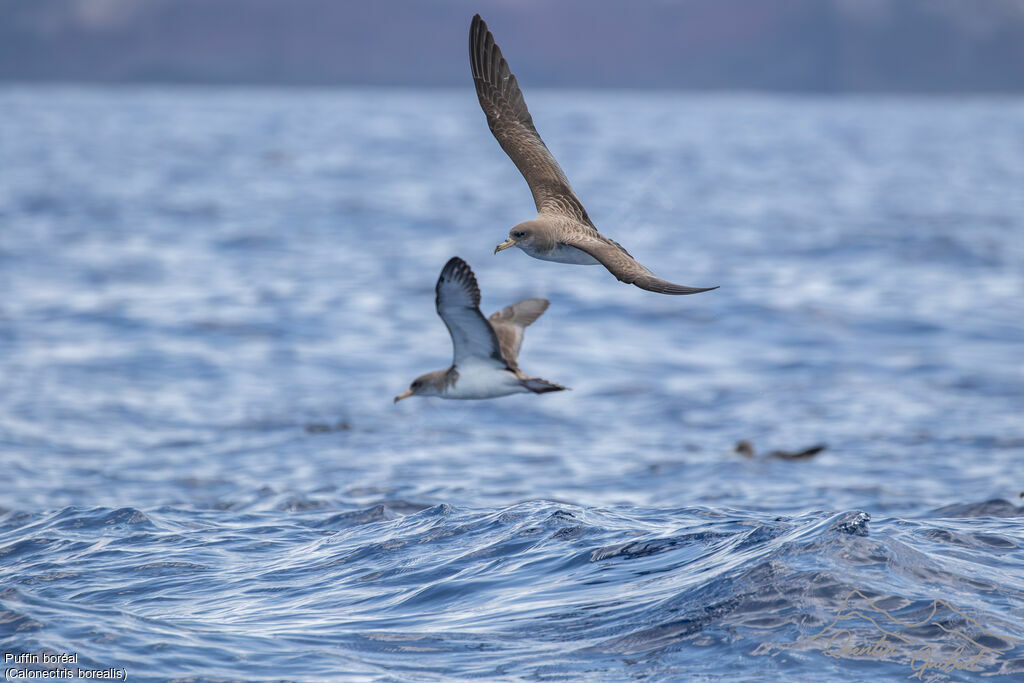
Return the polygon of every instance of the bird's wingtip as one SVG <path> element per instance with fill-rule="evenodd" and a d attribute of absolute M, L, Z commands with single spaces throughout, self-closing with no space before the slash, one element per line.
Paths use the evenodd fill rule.
<path fill-rule="evenodd" d="M 677 285 L 669 289 L 667 293 L 684 295 L 701 293 L 716 290 L 721 286 L 716 286 L 703 288 L 699 287 L 692 287 Z"/>
<path fill-rule="evenodd" d="M 648 286 L 643 286 L 638 283 L 633 283 L 641 288 L 656 293 L 672 295 L 688 295 L 712 291 L 719 288 L 721 286 L 707 287 L 706 288 L 685 286 L 667 282 L 656 282 L 654 283 L 649 283 Z"/>

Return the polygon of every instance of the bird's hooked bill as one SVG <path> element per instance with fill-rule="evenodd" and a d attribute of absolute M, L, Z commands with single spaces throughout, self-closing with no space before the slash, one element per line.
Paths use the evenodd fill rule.
<path fill-rule="evenodd" d="M 509 237 L 503 242 L 495 247 L 494 254 L 496 254 L 501 251 L 512 247 L 516 245 L 515 241 Z"/>
<path fill-rule="evenodd" d="M 400 401 L 413 395 L 412 389 L 408 389 L 403 393 L 399 395 L 394 398 L 394 403 L 396 404 Z"/>

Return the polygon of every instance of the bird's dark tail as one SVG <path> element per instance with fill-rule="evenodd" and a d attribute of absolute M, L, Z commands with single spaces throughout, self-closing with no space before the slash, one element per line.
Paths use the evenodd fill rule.
<path fill-rule="evenodd" d="M 521 381 L 522 385 L 530 391 L 539 394 L 564 390 L 567 388 L 539 378 L 526 378 Z"/>

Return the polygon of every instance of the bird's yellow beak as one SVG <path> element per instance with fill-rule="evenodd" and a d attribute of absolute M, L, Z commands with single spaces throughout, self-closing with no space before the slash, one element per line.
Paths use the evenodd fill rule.
<path fill-rule="evenodd" d="M 501 251 L 512 247 L 516 245 L 516 243 L 513 239 L 509 238 L 502 243 L 495 247 L 494 254 L 496 254 Z"/>
<path fill-rule="evenodd" d="M 412 389 L 408 389 L 403 393 L 399 395 L 394 398 L 394 403 L 398 402 L 413 395 Z"/>

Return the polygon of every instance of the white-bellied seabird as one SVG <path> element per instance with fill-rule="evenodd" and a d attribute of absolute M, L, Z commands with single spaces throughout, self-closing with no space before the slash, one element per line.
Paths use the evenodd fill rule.
<path fill-rule="evenodd" d="M 516 360 L 523 340 L 524 328 L 534 322 L 550 305 L 546 299 L 527 299 L 506 307 L 485 319 L 480 310 L 480 293 L 474 273 L 462 259 L 453 256 L 444 267 L 436 285 L 436 310 L 450 332 L 454 348 L 454 359 L 451 367 L 422 375 L 412 382 L 409 389 L 395 398 L 394 403 L 411 396 L 436 396 L 449 399 L 485 399 L 526 392 L 543 393 L 564 390 L 562 386 L 537 378 L 529 377 L 520 371 Z"/>
<path fill-rule="evenodd" d="M 478 97 L 492 133 L 527 181 L 533 196 L 538 213 L 536 218 L 516 225 L 510 230 L 508 239 L 495 248 L 495 253 L 515 246 L 537 259 L 574 264 L 602 264 L 621 281 L 657 293 L 677 295 L 698 293 L 718 288 L 698 288 L 678 285 L 659 278 L 637 261 L 618 243 L 600 234 L 591 222 L 585 209 L 574 193 L 564 173 L 538 134 L 517 82 L 486 24 L 479 15 L 475 15 L 470 26 L 469 46 L 471 69 Z"/>

